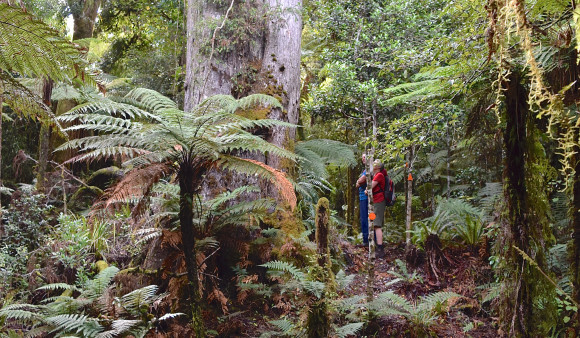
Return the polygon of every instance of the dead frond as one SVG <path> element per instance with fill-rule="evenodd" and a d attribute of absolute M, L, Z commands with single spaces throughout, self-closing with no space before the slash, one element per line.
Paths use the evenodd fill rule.
<path fill-rule="evenodd" d="M 297 198 L 295 194 L 293 185 L 287 178 L 285 173 L 279 170 L 269 166 L 259 161 L 250 159 L 242 159 L 255 164 L 265 169 L 273 175 L 271 181 L 276 187 L 280 193 L 280 197 L 289 204 L 292 211 L 295 209 L 297 202 Z"/>

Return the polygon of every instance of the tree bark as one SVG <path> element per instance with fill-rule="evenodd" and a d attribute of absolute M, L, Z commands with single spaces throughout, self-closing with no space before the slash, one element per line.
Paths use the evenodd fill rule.
<path fill-rule="evenodd" d="M 89 38 L 93 36 L 94 27 L 101 2 L 101 0 L 67 0 L 68 5 L 72 12 L 74 23 L 73 40 Z"/>
<path fill-rule="evenodd" d="M 298 113 L 300 89 L 300 51 L 302 22 L 300 14 L 301 0 L 256 0 L 255 4 L 261 8 L 271 8 L 264 23 L 258 18 L 247 17 L 248 20 L 255 20 L 257 25 L 262 24 L 264 29 L 253 35 L 253 40 L 235 44 L 232 51 L 224 53 L 217 51 L 218 44 L 216 40 L 213 50 L 207 51 L 211 46 L 211 39 L 215 31 L 208 28 L 208 21 L 216 21 L 218 26 L 242 12 L 244 4 L 235 3 L 229 16 L 224 21 L 225 9 L 201 0 L 188 0 L 186 5 L 187 31 L 187 46 L 184 109 L 189 111 L 206 98 L 218 94 L 227 94 L 239 97 L 255 93 L 264 93 L 279 98 L 284 109 L 273 109 L 267 117 L 296 124 L 298 120 Z M 281 147 L 290 148 L 295 138 L 295 130 L 276 126 L 267 136 L 268 140 Z M 267 164 L 277 169 L 288 170 L 277 157 L 271 156 L 265 159 Z M 229 41 L 218 31 L 216 35 L 223 41 Z"/>
<path fill-rule="evenodd" d="M 42 121 L 40 132 L 39 147 L 37 174 L 37 180 L 36 187 L 39 192 L 44 193 L 46 186 L 46 174 L 48 167 L 48 162 L 50 159 L 50 138 L 51 128 L 47 121 Z M 50 79 L 45 79 L 43 85 L 43 102 L 48 107 L 52 107 L 51 100 L 52 90 L 55 83 Z"/>
<path fill-rule="evenodd" d="M 4 187 L 3 186 L 2 175 L 2 129 L 3 109 L 4 87 L 2 80 L 0 80 L 0 188 Z M 0 192 L 0 237 L 3 236 L 4 230 L 4 226 L 2 220 L 2 214 L 3 212 L 1 200 L 2 195 Z"/>

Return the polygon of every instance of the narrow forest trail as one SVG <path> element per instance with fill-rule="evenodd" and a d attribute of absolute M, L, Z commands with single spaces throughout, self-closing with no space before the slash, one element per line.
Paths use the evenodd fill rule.
<path fill-rule="evenodd" d="M 502 335 L 493 324 L 498 320 L 489 316 L 489 304 L 482 305 L 480 292 L 477 287 L 491 278 L 491 269 L 486 258 L 463 249 L 446 249 L 446 253 L 452 257 L 455 262 L 454 266 L 448 266 L 440 267 L 441 277 L 438 284 L 429 279 L 426 270 L 426 263 L 420 261 L 416 269 L 409 268 L 406 273 L 400 265 L 404 265 L 405 254 L 404 245 L 385 244 L 385 258 L 374 259 L 375 269 L 375 278 L 373 286 L 373 292 L 375 297 L 383 292 L 392 291 L 410 301 L 416 301 L 421 297 L 441 291 L 448 291 L 457 293 L 465 297 L 460 299 L 454 299 L 451 304 L 431 326 L 430 331 L 440 337 L 497 337 Z M 358 295 L 366 295 L 368 273 L 365 266 L 368 261 L 368 253 L 366 248 L 356 247 L 348 243 L 343 243 L 343 250 L 346 259 L 350 264 L 346 272 L 349 275 L 355 274 L 355 278 L 342 297 L 346 298 Z M 411 324 L 401 317 L 385 316 L 378 319 L 376 330 L 378 330 L 377 337 L 390 337 L 405 336 Z M 473 329 L 464 333 L 464 328 L 473 322 Z"/>

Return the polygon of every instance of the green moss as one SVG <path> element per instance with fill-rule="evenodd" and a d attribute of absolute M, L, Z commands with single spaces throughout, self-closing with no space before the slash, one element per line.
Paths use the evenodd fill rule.
<path fill-rule="evenodd" d="M 109 267 L 108 263 L 103 260 L 100 260 L 95 263 L 95 267 L 96 266 L 98 272 L 100 272 Z"/>

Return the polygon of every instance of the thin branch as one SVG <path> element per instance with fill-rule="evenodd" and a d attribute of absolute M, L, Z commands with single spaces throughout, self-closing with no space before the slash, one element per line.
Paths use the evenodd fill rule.
<path fill-rule="evenodd" d="M 220 248 L 219 246 L 216 250 L 209 255 L 198 265 L 198 269 L 212 256 L 220 250 Z"/>

